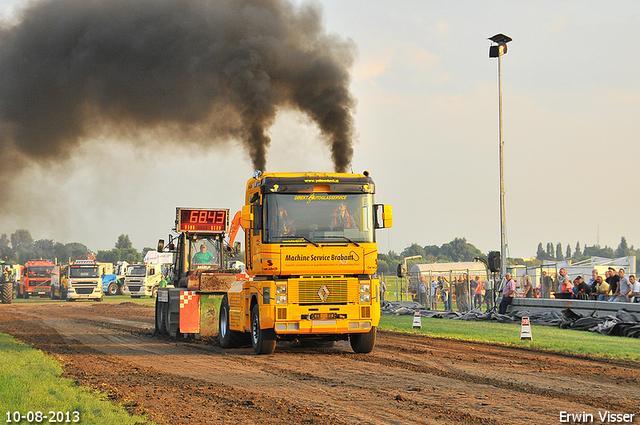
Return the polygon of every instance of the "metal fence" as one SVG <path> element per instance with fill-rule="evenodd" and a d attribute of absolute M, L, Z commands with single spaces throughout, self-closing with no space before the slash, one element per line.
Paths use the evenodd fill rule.
<path fill-rule="evenodd" d="M 481 272 L 477 270 L 465 269 L 452 269 L 447 271 L 431 272 L 427 274 L 417 273 L 409 273 L 408 278 L 399 278 L 395 276 L 379 276 L 386 286 L 386 293 L 383 299 L 390 301 L 415 301 L 432 310 L 446 310 L 449 296 L 451 310 L 460 311 L 467 311 L 473 308 L 488 309 L 493 307 L 495 299 L 494 285 L 491 279 L 488 279 L 485 271 Z M 470 280 L 478 277 L 483 286 L 478 295 L 472 287 Z M 437 286 L 438 276 L 448 282 L 450 290 L 447 295 L 442 286 Z M 437 282 L 434 289 L 432 285 L 433 281 Z M 463 280 L 464 273 L 468 278 Z"/>

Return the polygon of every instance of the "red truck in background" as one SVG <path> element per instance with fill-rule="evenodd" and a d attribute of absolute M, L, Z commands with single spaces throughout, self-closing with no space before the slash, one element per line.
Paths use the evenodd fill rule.
<path fill-rule="evenodd" d="M 50 260 L 29 260 L 24 265 L 22 276 L 19 282 L 17 297 L 20 298 L 28 298 L 33 295 L 49 296 L 51 289 L 51 274 L 55 264 Z"/>

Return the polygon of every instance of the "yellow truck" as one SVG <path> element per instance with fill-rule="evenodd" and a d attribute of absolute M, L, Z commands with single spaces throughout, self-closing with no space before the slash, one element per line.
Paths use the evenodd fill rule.
<path fill-rule="evenodd" d="M 340 340 L 348 340 L 356 353 L 368 353 L 374 348 L 380 316 L 380 283 L 373 276 L 377 269 L 376 229 L 392 227 L 392 207 L 374 203 L 375 185 L 369 174 L 325 173 L 257 173 L 248 182 L 246 188 L 246 202 L 239 217 L 245 234 L 245 262 L 247 275 L 229 270 L 227 252 L 222 241 L 229 230 L 228 210 L 177 208 L 176 216 L 177 247 L 170 238 L 169 250 L 176 253 L 172 279 L 167 288 L 160 288 L 156 304 L 156 331 L 170 335 L 191 334 L 210 337 L 214 310 L 213 297 L 222 295 L 215 320 L 221 347 L 226 348 L 251 344 L 256 354 L 273 353 L 278 340 L 313 342 L 326 346 Z M 157 250 L 162 252 L 165 244 L 162 240 Z"/>
<path fill-rule="evenodd" d="M 374 203 L 375 185 L 368 172 L 361 174 L 333 173 L 257 173 L 247 183 L 245 205 L 242 209 L 242 226 L 245 232 L 245 260 L 248 273 L 254 276 L 252 281 L 236 281 L 225 295 L 220 306 L 219 327 L 220 345 L 225 348 L 240 344 L 248 333 L 254 350 L 258 354 L 273 353 L 277 340 L 314 339 L 326 342 L 349 339 L 352 349 L 358 353 L 368 353 L 374 348 L 380 316 L 380 283 L 373 275 L 377 268 L 376 229 L 392 227 L 392 207 Z"/>

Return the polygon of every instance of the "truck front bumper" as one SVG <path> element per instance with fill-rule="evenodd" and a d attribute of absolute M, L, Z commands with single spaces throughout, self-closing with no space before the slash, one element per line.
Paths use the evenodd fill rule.
<path fill-rule="evenodd" d="M 339 308 L 328 306 L 311 309 L 305 307 L 291 306 L 285 307 L 275 306 L 275 314 L 274 329 L 277 334 L 308 334 L 312 335 L 327 334 L 365 333 L 370 331 L 372 327 L 378 326 L 380 318 L 379 305 L 356 305 Z M 373 308 L 377 308 L 377 313 Z"/>
<path fill-rule="evenodd" d="M 75 288 L 77 287 L 70 287 L 67 292 L 67 300 L 76 299 L 102 299 L 104 295 L 100 287 L 95 287 L 91 288 L 83 287 Z"/>
<path fill-rule="evenodd" d="M 138 285 L 122 285 L 122 294 L 130 296 L 151 296 L 153 287 L 142 286 Z"/>

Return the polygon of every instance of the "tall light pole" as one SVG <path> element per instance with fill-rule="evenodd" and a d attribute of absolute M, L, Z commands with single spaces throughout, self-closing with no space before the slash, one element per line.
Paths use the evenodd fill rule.
<path fill-rule="evenodd" d="M 504 278 L 506 271 L 506 222 L 504 196 L 504 150 L 503 127 L 502 100 L 501 69 L 501 56 L 507 53 L 507 43 L 513 40 L 504 34 L 497 34 L 489 38 L 495 44 L 490 47 L 489 54 L 489 58 L 498 57 L 498 63 L 499 101 L 499 151 L 500 173 L 500 210 L 501 232 L 501 258 L 500 277 Z"/>

